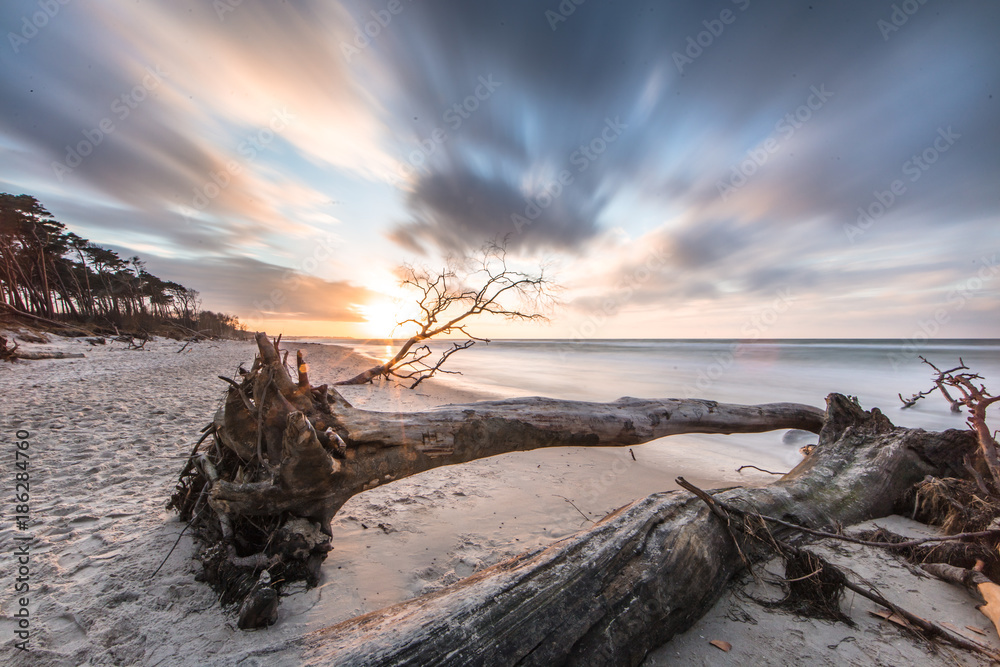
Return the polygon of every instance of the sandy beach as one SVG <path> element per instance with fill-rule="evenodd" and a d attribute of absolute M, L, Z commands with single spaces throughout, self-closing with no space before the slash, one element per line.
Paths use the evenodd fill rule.
<path fill-rule="evenodd" d="M 329 0 L 139 1 L 2 0 L 0 155 L 0 667 L 140 666 L 277 667 L 640 665 L 977 666 L 1000 658 L 1000 1 L 672 2 Z M 866 545 L 858 524 L 877 518 Z M 876 603 L 903 616 L 881 618 Z"/>
<path fill-rule="evenodd" d="M 634 460 L 627 449 L 563 448 L 505 455 L 464 465 L 438 469 L 359 494 L 344 506 L 333 522 L 333 544 L 318 588 L 287 588 L 276 625 L 262 631 L 237 631 L 233 612 L 221 609 L 208 586 L 195 581 L 194 545 L 175 515 L 164 508 L 188 452 L 222 400 L 225 386 L 217 375 L 233 376 L 241 363 L 250 366 L 255 350 L 253 343 L 226 341 L 195 343 L 179 354 L 181 343 L 157 338 L 143 351 L 124 350 L 122 344 L 92 346 L 80 339 L 54 339 L 50 344 L 26 344 L 27 349 L 84 352 L 85 358 L 22 362 L 0 366 L 5 457 L 12 471 L 14 432 L 30 433 L 30 653 L 13 648 L 16 562 L 10 556 L 15 537 L 26 534 L 5 520 L 0 536 L 6 556 L 0 561 L 1 663 L 17 665 L 274 665 L 337 664 L 309 634 L 324 627 L 440 588 L 516 554 L 545 547 L 589 525 L 612 510 L 649 493 L 673 489 L 678 474 L 704 488 L 766 484 L 774 477 L 754 470 L 735 471 L 746 463 L 773 470 L 787 469 L 782 461 L 740 449 L 738 435 L 728 444 L 700 436 L 676 436 L 633 448 Z M 937 652 L 868 613 L 869 603 L 847 597 L 843 606 L 859 627 L 807 620 L 765 609 L 731 591 L 693 628 L 649 656 L 648 665 L 809 664 L 985 664 L 968 654 L 945 648 Z M 829 549 L 903 605 L 934 620 L 982 629 L 981 641 L 1000 648 L 991 627 L 965 592 L 916 574 L 895 560 L 866 550 L 861 555 L 836 546 Z M 381 410 L 418 410 L 438 405 L 492 398 L 434 379 L 411 391 L 388 385 L 345 387 L 344 396 L 356 406 Z M 371 361 L 340 347 L 319 345 L 294 345 L 305 350 L 313 380 L 331 381 L 365 368 Z M 728 654 L 707 643 L 716 638 L 733 644 Z M 753 589 L 754 596 L 773 597 L 775 591 Z"/>

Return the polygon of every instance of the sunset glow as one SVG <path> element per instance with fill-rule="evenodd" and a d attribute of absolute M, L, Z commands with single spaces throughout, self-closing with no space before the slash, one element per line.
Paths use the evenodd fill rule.
<path fill-rule="evenodd" d="M 390 338 L 399 334 L 402 328 L 397 324 L 401 318 L 399 306 L 391 302 L 383 301 L 368 305 L 362 305 L 359 309 L 364 319 L 363 327 L 367 335 L 373 338 Z"/>
<path fill-rule="evenodd" d="M 505 337 L 739 337 L 749 327 L 768 337 L 884 336 L 912 339 L 943 309 L 936 336 L 991 336 L 1000 324 L 1000 225 L 996 195 L 1000 149 L 998 77 L 1000 5 L 993 2 L 956 3 L 894 17 L 892 3 L 682 3 L 569 4 L 571 14 L 535 2 L 400 2 L 390 14 L 384 2 L 273 2 L 61 3 L 49 18 L 34 0 L 11 0 L 0 11 L 8 42 L 1 55 L 0 190 L 34 195 L 69 229 L 124 256 L 139 254 L 153 273 L 200 291 L 205 307 L 238 315 L 254 328 L 308 335 L 389 336 L 397 266 L 411 261 L 436 267 L 493 239 L 508 237 L 512 259 L 557 270 L 563 305 L 545 330 L 529 323 L 490 324 L 486 335 Z M 749 324 L 783 294 L 790 306 L 765 329 Z"/>
<path fill-rule="evenodd" d="M 0 381 L 7 451 L 0 665 L 678 664 L 1000 664 L 1000 634 L 950 581 L 972 577 L 987 598 L 1000 581 L 993 524 L 1000 509 L 1000 0 L 852 0 L 2 0 L 0 7 Z M 867 532 L 876 520 L 885 539 L 954 533 L 934 579 L 917 571 L 927 540 L 908 550 L 832 544 L 827 538 Z M 871 610 L 880 605 L 932 625 L 934 643 L 900 632 Z M 863 595 L 873 572 L 881 594 Z"/>

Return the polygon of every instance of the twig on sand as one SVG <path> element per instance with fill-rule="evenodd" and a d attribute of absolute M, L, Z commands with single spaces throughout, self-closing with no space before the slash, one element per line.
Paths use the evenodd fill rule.
<path fill-rule="evenodd" d="M 783 475 L 787 473 L 769 471 L 754 465 L 743 465 L 736 469 L 736 472 L 741 472 L 745 468 L 752 468 L 768 474 L 775 475 Z"/>
<path fill-rule="evenodd" d="M 588 517 L 584 512 L 577 507 L 573 501 L 566 497 L 554 493 L 555 496 L 563 499 L 567 502 L 582 515 L 584 519 L 592 523 L 594 521 Z"/>
<path fill-rule="evenodd" d="M 187 530 L 194 522 L 205 508 L 207 504 L 200 509 L 198 511 L 184 527 L 178 535 L 177 539 L 160 564 L 150 577 L 150 579 L 156 576 L 165 564 L 179 543 L 184 534 Z"/>

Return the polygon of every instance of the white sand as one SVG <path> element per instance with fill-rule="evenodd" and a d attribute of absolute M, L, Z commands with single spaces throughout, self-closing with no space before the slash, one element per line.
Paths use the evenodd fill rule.
<path fill-rule="evenodd" d="M 251 343 L 213 342 L 193 345 L 178 355 L 179 343 L 157 339 L 144 351 L 126 351 L 121 344 L 93 347 L 80 340 L 59 340 L 49 345 L 24 345 L 28 348 L 86 352 L 85 359 L 22 362 L 0 366 L 6 480 L 12 479 L 13 439 L 17 428 L 31 432 L 31 535 L 31 654 L 14 649 L 13 537 L 21 534 L 6 520 L 0 538 L 5 556 L 0 562 L 0 663 L 20 665 L 137 664 L 150 665 L 304 664 L 296 639 L 326 626 L 441 587 L 517 553 L 549 544 L 589 525 L 580 512 L 595 519 L 638 497 L 675 487 L 672 479 L 681 474 L 702 487 L 768 483 L 773 477 L 756 471 L 734 471 L 746 462 L 773 470 L 787 470 L 787 461 L 740 448 L 741 439 L 715 436 L 677 436 L 634 448 L 635 462 L 627 449 L 564 448 L 506 455 L 455 467 L 438 469 L 358 495 L 343 507 L 333 524 L 333 549 L 324 565 L 322 585 L 310 590 L 296 589 L 282 600 L 277 625 L 254 633 L 236 630 L 234 616 L 219 607 L 210 588 L 194 581 L 193 543 L 186 534 L 157 576 L 152 575 L 184 527 L 164 507 L 188 451 L 215 411 L 226 388 L 216 375 L 234 376 L 237 365 L 251 362 L 255 349 Z M 859 631 L 752 610 L 754 617 L 772 619 L 758 624 L 725 619 L 734 599 L 729 595 L 695 628 L 651 656 L 649 664 L 906 664 L 955 664 L 944 655 L 928 656 L 925 648 L 891 628 L 870 621 Z M 360 407 L 409 410 L 486 398 L 431 380 L 414 392 L 386 387 L 345 387 L 344 396 Z M 336 347 L 305 345 L 314 383 L 345 377 L 366 363 Z M 943 607 L 964 610 L 982 627 L 988 627 L 963 591 Z M 889 581 L 906 606 L 910 589 L 924 591 L 927 583 Z M 844 648 L 828 649 L 850 633 L 858 655 L 847 660 Z M 706 644 L 715 637 L 734 644 L 730 655 Z"/>

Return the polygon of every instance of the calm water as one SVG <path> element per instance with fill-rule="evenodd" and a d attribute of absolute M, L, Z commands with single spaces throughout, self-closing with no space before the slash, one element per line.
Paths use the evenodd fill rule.
<path fill-rule="evenodd" d="M 964 427 L 964 416 L 951 414 L 944 399 L 936 392 L 908 410 L 900 410 L 899 392 L 906 396 L 931 387 L 932 370 L 916 357 L 921 354 L 941 368 L 956 366 L 959 358 L 984 377 L 986 386 L 1000 392 L 1000 340 L 938 340 L 905 349 L 898 340 L 792 340 L 748 342 L 722 340 L 597 340 L 582 342 L 551 340 L 516 340 L 478 344 L 451 357 L 446 368 L 463 372 L 462 376 L 446 376 L 449 382 L 506 396 L 536 395 L 578 400 L 609 401 L 622 396 L 647 397 L 698 397 L 733 403 L 800 402 L 823 407 L 825 395 L 834 392 L 857 396 L 865 408 L 879 407 L 898 425 L 938 430 Z M 370 356 L 385 358 L 392 347 L 365 341 L 334 339 L 300 339 L 345 345 Z M 435 343 L 434 347 L 444 349 L 448 343 Z"/>

